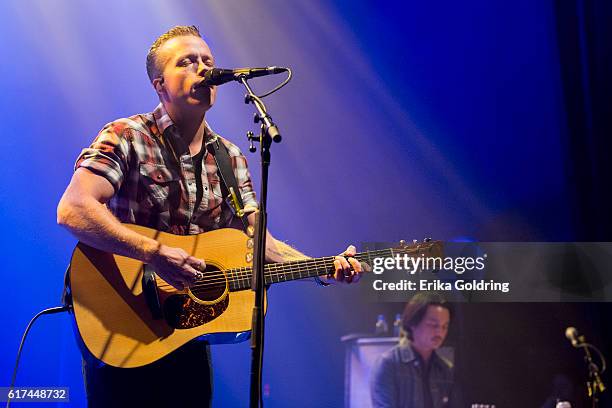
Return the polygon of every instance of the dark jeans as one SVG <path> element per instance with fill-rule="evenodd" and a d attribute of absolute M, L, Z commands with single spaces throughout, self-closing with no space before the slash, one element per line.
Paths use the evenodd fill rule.
<path fill-rule="evenodd" d="M 164 407 L 210 407 L 212 399 L 212 371 L 209 346 L 203 342 L 193 341 L 183 346 L 172 353 L 157 361 L 145 366 L 134 368 L 118 368 L 107 365 L 101 365 L 99 361 L 89 355 L 83 357 L 83 372 L 89 408 L 106 407 L 132 407 L 141 406 Z"/>

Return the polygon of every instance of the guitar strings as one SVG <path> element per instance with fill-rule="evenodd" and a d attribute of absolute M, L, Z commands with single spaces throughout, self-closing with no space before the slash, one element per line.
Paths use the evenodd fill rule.
<path fill-rule="evenodd" d="M 302 260 L 303 264 L 293 267 L 287 263 L 277 264 L 268 264 L 265 268 L 265 277 L 270 279 L 274 284 L 274 277 L 279 282 L 281 281 L 280 277 L 284 275 L 293 276 L 299 274 L 300 276 L 293 279 L 306 278 L 316 276 L 310 273 L 314 268 L 317 270 L 328 270 L 333 264 L 334 256 L 330 259 L 322 260 Z M 195 284 L 190 287 L 192 290 L 204 287 L 225 285 L 227 275 L 230 284 L 240 289 L 247 289 L 250 285 L 250 280 L 252 276 L 252 268 L 247 267 L 237 268 L 221 271 L 212 271 L 202 279 L 202 283 Z M 239 287 L 246 282 L 249 286 L 243 288 Z M 172 286 L 168 284 L 159 287 Z M 295 263 L 300 261 L 291 261 Z M 301 276 L 303 272 L 305 276 Z"/>
<path fill-rule="evenodd" d="M 313 269 L 317 271 L 324 269 L 327 271 L 333 269 L 333 262 L 336 256 L 322 258 L 298 260 L 277 264 L 267 264 L 264 271 L 265 277 L 270 279 L 270 283 L 275 283 L 274 278 L 279 282 L 283 279 L 279 278 L 284 275 L 292 276 L 301 275 L 292 279 L 310 278 L 314 276 Z M 244 267 L 242 268 L 236 268 L 223 271 L 212 271 L 211 275 L 206 275 L 200 283 L 194 284 L 189 288 L 193 291 L 202 288 L 225 285 L 226 279 L 226 273 L 231 287 L 238 289 L 249 289 L 252 275 L 252 267 Z M 357 259 L 364 258 L 369 258 L 363 254 L 358 254 L 353 257 Z M 168 284 L 166 285 L 157 285 L 163 287 L 172 286 Z M 315 276 L 319 276 L 318 272 Z M 302 276 L 303 272 L 305 276 Z"/>
<path fill-rule="evenodd" d="M 281 281 L 280 277 L 284 275 L 289 275 L 294 276 L 299 273 L 300 277 L 294 278 L 295 279 L 314 277 L 316 275 L 311 273 L 315 267 L 317 271 L 323 269 L 327 270 L 333 269 L 333 263 L 335 256 L 313 259 L 305 259 L 275 264 L 266 264 L 264 273 L 266 278 L 270 278 L 271 283 L 277 283 Z M 213 276 L 208 275 L 204 278 L 205 282 L 192 285 L 189 289 L 195 289 L 212 286 L 220 286 L 226 282 L 225 274 L 229 275 L 227 280 L 238 286 L 246 281 L 250 281 L 252 274 L 252 267 L 243 267 L 220 271 L 212 271 Z M 390 250 L 380 250 L 357 254 L 353 257 L 361 261 L 367 260 L 377 252 L 386 252 Z M 277 278 L 277 282 L 272 281 L 275 276 Z M 240 289 L 248 289 L 248 286 L 246 286 Z M 306 275 L 301 277 L 303 271 Z M 316 276 L 320 276 L 317 272 Z M 213 275 L 221 275 L 218 277 Z"/>
<path fill-rule="evenodd" d="M 310 259 L 306 259 L 266 265 L 264 271 L 265 278 L 269 278 L 269 283 L 278 283 L 282 281 L 306 278 L 323 275 L 318 272 L 324 269 L 326 273 L 330 268 L 334 270 L 333 262 L 337 256 L 331 256 L 322 258 Z M 217 286 L 225 286 L 227 280 L 231 289 L 249 289 L 252 276 L 252 267 L 243 267 L 224 270 L 212 271 L 199 282 L 190 287 L 193 293 L 199 289 L 205 289 Z M 369 251 L 356 254 L 353 258 L 363 261 L 369 260 L 373 257 L 389 253 L 394 256 L 394 249 L 383 249 L 379 250 Z M 408 253 L 421 252 L 424 248 L 417 247 L 409 249 L 400 249 L 399 252 Z M 173 287 L 169 284 L 160 284 L 159 287 Z M 284 279 L 289 275 L 292 279 Z M 278 282 L 273 282 L 275 277 Z M 304 271 L 305 276 L 301 276 Z M 294 276 L 299 273 L 299 277 Z"/>
<path fill-rule="evenodd" d="M 289 275 L 293 278 L 289 280 L 313 277 L 313 267 L 320 269 L 322 265 L 326 271 L 332 267 L 335 256 L 323 258 L 299 260 L 276 264 L 270 264 L 266 265 L 266 278 L 270 278 L 270 283 L 275 283 L 286 280 L 283 275 Z M 203 279 L 207 281 L 190 286 L 192 290 L 205 287 L 225 285 L 226 279 L 225 274 L 228 274 L 228 280 L 233 289 L 248 289 L 250 286 L 250 281 L 252 274 L 252 268 L 248 267 L 226 270 L 224 271 L 213 271 L 213 276 L 209 275 Z M 385 249 L 383 250 L 373 251 L 357 254 L 353 257 L 362 260 L 365 258 L 370 259 L 372 255 L 389 252 L 393 255 L 393 249 Z M 416 248 L 409 252 L 417 252 L 424 248 Z M 295 277 L 296 273 L 299 273 L 300 277 Z M 305 272 L 306 276 L 302 276 L 302 272 Z M 240 286 L 245 283 L 245 288 Z M 214 275 L 220 275 L 217 279 Z M 276 276 L 277 282 L 273 282 Z M 405 249 L 400 252 L 407 252 Z M 319 276 L 318 270 L 316 275 Z"/>

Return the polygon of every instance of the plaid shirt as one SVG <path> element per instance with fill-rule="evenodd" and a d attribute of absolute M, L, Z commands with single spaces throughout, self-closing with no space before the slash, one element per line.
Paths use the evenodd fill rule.
<path fill-rule="evenodd" d="M 106 178 L 114 186 L 115 193 L 107 205 L 111 211 L 121 222 L 136 224 L 180 235 L 194 234 L 220 228 L 240 225 L 229 205 L 223 199 L 218 169 L 213 156 L 207 152 L 204 153 L 202 167 L 202 200 L 196 209 L 196 175 L 192 158 L 188 147 L 178 134 L 178 130 L 161 104 L 151 113 L 141 114 L 117 120 L 104 126 L 90 147 L 83 150 L 76 162 L 75 169 L 82 167 Z M 226 146 L 246 211 L 253 211 L 258 207 L 246 161 L 238 147 L 213 132 L 207 124 L 205 134 L 206 144 L 222 141 Z"/>

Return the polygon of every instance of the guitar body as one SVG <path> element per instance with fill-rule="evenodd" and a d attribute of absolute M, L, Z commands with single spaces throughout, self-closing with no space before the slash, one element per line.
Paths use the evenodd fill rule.
<path fill-rule="evenodd" d="M 73 254 L 70 269 L 70 281 L 76 325 L 83 344 L 93 356 L 109 365 L 126 368 L 142 366 L 153 362 L 175 350 L 192 339 L 211 334 L 234 334 L 251 330 L 251 311 L 254 304 L 254 292 L 250 290 L 227 291 L 225 270 L 251 266 L 252 249 L 247 235 L 236 229 L 223 229 L 196 235 L 182 236 L 170 234 L 139 226 L 127 225 L 134 231 L 154 239 L 167 246 L 180 247 L 193 256 L 204 259 L 207 265 L 207 274 L 216 274 L 218 286 L 199 293 L 195 299 L 189 296 L 186 291 L 178 291 L 158 276 L 152 274 L 156 288 L 153 292 L 157 298 L 161 313 L 157 315 L 148 302 L 143 289 L 143 276 L 148 267 L 134 259 L 106 253 L 79 242 Z"/>

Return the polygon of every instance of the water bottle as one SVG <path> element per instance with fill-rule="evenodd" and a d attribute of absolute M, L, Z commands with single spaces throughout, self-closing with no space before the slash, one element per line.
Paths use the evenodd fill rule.
<path fill-rule="evenodd" d="M 401 314 L 397 313 L 399 314 L 396 314 L 395 319 L 393 325 L 393 336 L 395 337 L 399 337 L 401 332 L 402 323 Z"/>
<path fill-rule="evenodd" d="M 376 324 L 375 327 L 375 334 L 381 336 L 387 335 L 388 331 L 388 325 L 383 314 L 379 314 L 377 318 Z"/>

